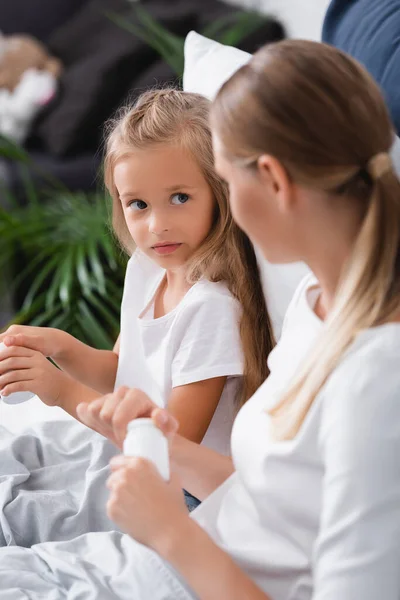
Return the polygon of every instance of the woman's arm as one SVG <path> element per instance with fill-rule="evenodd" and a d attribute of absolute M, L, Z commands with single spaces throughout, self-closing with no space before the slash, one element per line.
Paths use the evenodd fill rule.
<path fill-rule="evenodd" d="M 218 547 L 196 522 L 189 517 L 183 498 L 181 487 L 182 483 L 175 474 L 169 482 L 165 482 L 151 463 L 142 459 L 123 457 L 117 457 L 111 461 L 112 474 L 107 484 L 111 492 L 107 507 L 108 516 L 118 524 L 120 528 L 141 543 L 151 548 L 172 565 L 183 577 L 197 596 L 203 600 L 270 600 L 222 549 Z"/>
<path fill-rule="evenodd" d="M 233 463 L 231 458 L 220 454 L 206 447 L 188 440 L 179 435 L 175 435 L 172 440 L 170 446 L 170 456 L 173 467 L 178 474 L 184 488 L 197 498 L 202 501 L 223 483 L 234 471 Z"/>
<path fill-rule="evenodd" d="M 157 553 L 170 563 L 184 578 L 196 595 L 203 600 L 220 600 L 224 598 L 231 600 L 271 600 L 268 596 L 261 590 L 254 583 L 239 567 L 228 554 L 218 547 L 200 526 L 193 519 L 186 519 L 180 527 L 176 527 L 169 537 L 161 540 L 156 548 Z"/>
<path fill-rule="evenodd" d="M 397 600 L 400 596 L 400 392 L 399 354 L 377 353 L 367 362 L 357 352 L 336 370 L 324 391 L 324 400 L 321 420 L 320 445 L 324 466 L 320 528 L 314 551 L 314 600 L 375 600 L 381 596 L 386 600 Z"/>

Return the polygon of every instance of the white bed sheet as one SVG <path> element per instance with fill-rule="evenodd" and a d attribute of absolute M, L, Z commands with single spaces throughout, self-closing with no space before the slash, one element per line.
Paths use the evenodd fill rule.
<path fill-rule="evenodd" d="M 29 427 L 34 423 L 46 421 L 63 420 L 73 419 L 72 417 L 58 407 L 49 407 L 42 402 L 36 397 L 29 401 L 18 405 L 8 405 L 0 400 L 0 424 L 13 433 L 19 433 Z"/>

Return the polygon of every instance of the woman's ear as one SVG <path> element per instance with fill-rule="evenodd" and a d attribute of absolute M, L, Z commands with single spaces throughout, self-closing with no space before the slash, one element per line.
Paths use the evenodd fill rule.
<path fill-rule="evenodd" d="M 284 212 L 290 209 L 292 205 L 294 197 L 293 188 L 293 184 L 287 171 L 280 161 L 270 155 L 265 154 L 258 157 L 257 164 L 258 174 L 262 182 L 270 192 L 275 197 L 280 209 Z"/>

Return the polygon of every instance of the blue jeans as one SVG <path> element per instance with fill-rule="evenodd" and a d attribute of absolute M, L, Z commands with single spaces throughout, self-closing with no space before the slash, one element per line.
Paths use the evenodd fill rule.
<path fill-rule="evenodd" d="M 194 510 L 201 502 L 196 498 L 188 492 L 185 490 L 183 490 L 186 504 L 189 511 L 190 512 Z"/>

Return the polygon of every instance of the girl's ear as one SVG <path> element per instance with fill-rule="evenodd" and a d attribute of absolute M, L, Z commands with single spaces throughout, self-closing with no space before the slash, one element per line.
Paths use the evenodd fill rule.
<path fill-rule="evenodd" d="M 291 209 L 295 195 L 293 193 L 293 184 L 287 171 L 280 161 L 270 155 L 264 154 L 259 157 L 257 161 L 257 166 L 258 174 L 263 184 L 271 195 L 271 197 L 275 198 L 281 211 L 284 212 Z"/>

